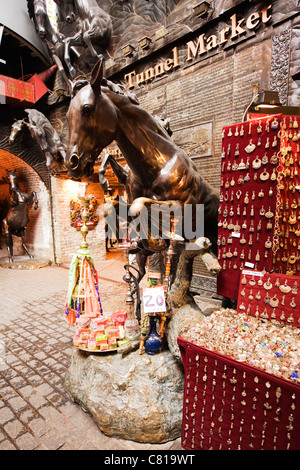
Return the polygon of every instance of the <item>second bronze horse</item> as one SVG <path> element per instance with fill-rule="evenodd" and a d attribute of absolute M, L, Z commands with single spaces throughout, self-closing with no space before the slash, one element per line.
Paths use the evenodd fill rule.
<path fill-rule="evenodd" d="M 20 189 L 18 182 L 16 173 L 13 171 L 7 171 L 8 178 L 10 183 L 10 188 L 11 202 L 10 207 L 2 222 L 2 235 L 8 250 L 9 262 L 13 262 L 13 236 L 21 237 L 22 241 L 22 246 L 30 258 L 34 258 L 28 249 L 26 245 L 26 227 L 29 221 L 28 207 L 34 202 L 34 209 L 38 209 L 38 200 L 35 192 L 28 194 Z"/>

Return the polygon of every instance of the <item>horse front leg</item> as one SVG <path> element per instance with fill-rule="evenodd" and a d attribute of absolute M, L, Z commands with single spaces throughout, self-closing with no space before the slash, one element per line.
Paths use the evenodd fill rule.
<path fill-rule="evenodd" d="M 26 252 L 29 257 L 29 258 L 33 259 L 34 258 L 33 256 L 28 249 L 26 245 L 26 230 L 25 227 L 21 233 L 22 245 L 22 246 Z"/>
<path fill-rule="evenodd" d="M 80 31 L 79 33 L 78 33 L 72 37 L 67 38 L 63 40 L 65 52 L 64 53 L 64 60 L 66 64 L 70 74 L 70 75 L 73 80 L 76 76 L 76 70 L 71 63 L 70 52 L 70 47 L 74 45 L 82 45 L 83 41 L 82 40 L 82 35 Z"/>
<path fill-rule="evenodd" d="M 94 57 L 100 59 L 104 59 L 104 58 L 103 54 L 98 54 L 93 45 L 91 41 L 91 36 L 92 38 L 95 34 L 94 30 L 91 29 L 86 31 L 83 34 L 83 40 L 87 46 L 93 58 Z M 101 37 L 100 33 L 99 36 L 100 37 Z"/>
<path fill-rule="evenodd" d="M 128 170 L 120 165 L 111 154 L 107 153 L 104 157 L 102 161 L 101 165 L 98 171 L 99 181 L 104 192 L 108 191 L 109 184 L 108 180 L 104 177 L 108 164 L 110 164 L 112 169 L 120 184 L 123 184 L 125 187 L 128 178 L 129 170 Z"/>

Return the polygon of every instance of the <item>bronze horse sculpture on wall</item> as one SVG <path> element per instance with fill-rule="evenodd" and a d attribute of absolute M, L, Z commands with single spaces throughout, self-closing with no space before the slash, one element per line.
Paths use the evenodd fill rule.
<path fill-rule="evenodd" d="M 217 226 L 219 198 L 217 193 L 196 170 L 193 163 L 181 148 L 177 146 L 168 134 L 150 114 L 140 107 L 134 95 L 121 86 L 114 84 L 103 78 L 103 64 L 101 59 L 93 69 L 90 82 L 81 79 L 73 84 L 73 94 L 67 114 L 69 129 L 69 139 L 67 145 L 66 165 L 70 176 L 76 179 L 91 176 L 93 172 L 94 164 L 101 151 L 113 141 L 117 143 L 134 176 L 134 184 L 132 188 L 132 200 L 143 197 L 158 204 L 168 201 L 178 201 L 184 205 L 188 204 L 192 206 L 203 205 L 204 209 L 204 236 L 211 240 L 213 252 L 217 252 Z M 146 248 L 151 248 L 148 243 Z"/>
<path fill-rule="evenodd" d="M 28 194 L 20 189 L 15 171 L 7 171 L 10 184 L 10 188 L 11 202 L 10 207 L 2 222 L 2 234 L 8 250 L 9 262 L 13 262 L 13 242 L 12 235 L 21 237 L 22 241 L 22 246 L 30 258 L 34 257 L 29 251 L 26 245 L 26 227 L 29 221 L 28 207 L 34 202 L 34 209 L 38 209 L 38 201 L 36 193 L 34 191 Z"/>
<path fill-rule="evenodd" d="M 70 60 L 70 47 L 75 45 L 87 47 L 91 55 L 96 58 L 103 57 L 102 53 L 98 53 L 94 46 L 97 45 L 101 48 L 101 52 L 105 52 L 110 42 L 112 31 L 112 24 L 110 16 L 99 6 L 96 0 L 54 0 L 59 6 L 63 15 L 68 23 L 74 23 L 78 26 L 77 31 L 74 36 L 66 38 L 65 43 L 65 58 L 68 63 Z"/>

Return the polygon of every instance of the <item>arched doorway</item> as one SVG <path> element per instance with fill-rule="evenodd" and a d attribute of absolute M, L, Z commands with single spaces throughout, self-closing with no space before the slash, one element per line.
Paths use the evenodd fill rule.
<path fill-rule="evenodd" d="M 20 158 L 9 152 L 0 148 L 0 203 L 3 207 L 9 199 L 9 190 L 10 186 L 7 177 L 7 170 L 15 170 L 17 175 L 20 188 L 28 193 L 35 191 L 37 194 L 39 206 L 35 211 L 32 205 L 29 209 L 29 222 L 27 226 L 27 246 L 36 259 L 53 260 L 53 252 L 52 229 L 51 217 L 50 196 L 45 184 L 35 170 Z M 14 247 L 14 256 L 27 256 L 22 246 L 20 237 L 13 237 Z M 2 247 L 0 250 L 0 259 L 7 257 L 7 250 L 5 245 L 2 240 Z"/>

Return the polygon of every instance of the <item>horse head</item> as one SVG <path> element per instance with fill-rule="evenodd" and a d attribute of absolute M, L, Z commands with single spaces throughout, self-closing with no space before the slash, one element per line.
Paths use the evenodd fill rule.
<path fill-rule="evenodd" d="M 19 120 L 12 124 L 10 135 L 9 138 L 9 144 L 13 143 L 15 140 L 16 136 L 22 129 L 25 124 L 24 120 Z"/>
<path fill-rule="evenodd" d="M 76 19 L 75 9 L 74 0 L 54 0 L 55 2 L 59 7 L 65 19 L 68 23 L 73 23 Z"/>
<path fill-rule="evenodd" d="M 11 189 L 18 187 L 18 185 L 17 176 L 15 170 L 6 170 L 7 172 L 7 177 L 9 181 L 10 186 L 11 184 Z"/>
<path fill-rule="evenodd" d="M 69 136 L 65 163 L 70 177 L 78 179 L 83 176 L 88 177 L 92 175 L 95 161 L 103 149 L 113 141 L 115 137 L 117 125 L 117 111 L 114 105 L 107 95 L 101 91 L 101 84 L 103 77 L 103 63 L 101 59 L 93 69 L 90 82 L 83 80 L 73 83 L 73 89 L 72 96 L 67 114 L 67 118 L 69 127 Z"/>

